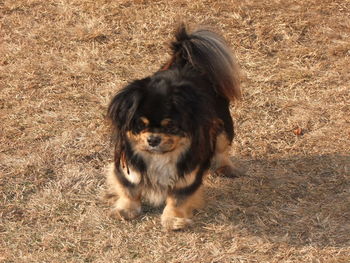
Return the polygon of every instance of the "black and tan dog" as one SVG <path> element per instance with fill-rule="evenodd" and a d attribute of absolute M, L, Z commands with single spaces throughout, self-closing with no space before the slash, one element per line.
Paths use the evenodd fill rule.
<path fill-rule="evenodd" d="M 203 177 L 211 165 L 229 177 L 235 170 L 228 157 L 227 150 L 234 136 L 233 123 L 229 109 L 230 102 L 240 98 L 240 92 L 237 67 L 228 47 L 219 35 L 207 29 L 198 29 L 189 34 L 183 25 L 176 31 L 176 39 L 172 44 L 172 59 L 153 75 L 139 80 L 135 80 L 118 92 L 109 104 L 108 113 L 115 129 L 115 158 L 107 179 L 110 193 L 118 196 L 113 211 L 116 216 L 126 219 L 132 219 L 141 214 L 141 198 L 155 205 L 166 203 L 161 219 L 163 227 L 174 230 L 183 228 L 190 223 L 193 211 L 203 205 L 202 188 Z"/>

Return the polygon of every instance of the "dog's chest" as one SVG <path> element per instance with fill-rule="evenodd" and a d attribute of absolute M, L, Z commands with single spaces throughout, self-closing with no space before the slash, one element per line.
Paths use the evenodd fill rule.
<path fill-rule="evenodd" d="M 178 175 L 176 165 L 176 160 L 174 160 L 173 156 L 164 154 L 165 155 L 149 155 L 146 161 L 147 163 L 147 175 L 148 179 L 153 186 L 158 187 L 156 186 L 167 187 L 174 187 L 178 178 Z"/>

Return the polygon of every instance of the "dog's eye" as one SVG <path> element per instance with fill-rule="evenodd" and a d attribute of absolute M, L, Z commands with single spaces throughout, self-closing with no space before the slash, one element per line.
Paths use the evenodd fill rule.
<path fill-rule="evenodd" d="M 175 122 L 170 119 L 164 119 L 163 121 L 162 119 L 161 125 L 166 132 L 171 133 L 177 133 L 178 129 L 178 128 Z"/>
<path fill-rule="evenodd" d="M 149 123 L 148 119 L 144 117 L 140 117 L 137 121 L 136 123 L 136 127 L 138 130 L 142 130 L 146 128 L 147 127 Z"/>

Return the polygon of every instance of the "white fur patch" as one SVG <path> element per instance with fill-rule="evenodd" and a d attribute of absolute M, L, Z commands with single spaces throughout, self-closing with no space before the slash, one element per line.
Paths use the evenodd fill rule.
<path fill-rule="evenodd" d="M 149 155 L 147 159 L 147 174 L 148 178 L 153 186 L 170 187 L 170 188 L 174 187 L 176 182 L 178 179 L 178 175 L 176 165 L 178 156 L 174 156 L 174 154 L 157 154 L 153 155 Z"/>
<path fill-rule="evenodd" d="M 190 142 L 188 139 L 184 139 L 183 141 L 174 151 L 166 153 L 159 154 L 155 153 L 142 152 L 141 154 L 146 164 L 147 170 L 147 178 L 152 188 L 145 189 L 144 193 L 144 197 L 154 205 L 159 205 L 165 201 L 168 189 L 170 188 L 174 188 L 179 179 L 176 165 L 181 155 L 189 148 Z"/>
<path fill-rule="evenodd" d="M 129 181 L 134 184 L 139 184 L 141 181 L 141 176 L 139 172 L 131 168 L 133 167 L 128 167 L 128 170 L 125 166 L 122 170 L 124 175 L 128 180 Z"/>
<path fill-rule="evenodd" d="M 147 178 L 149 182 L 151 187 L 147 187 L 143 193 L 144 197 L 151 203 L 154 205 L 161 205 L 165 201 L 167 194 L 168 189 L 174 187 L 178 179 L 178 174 L 176 166 L 177 160 L 179 158 L 178 154 L 169 153 L 161 154 L 151 154 L 147 153 L 142 155 L 143 156 L 147 166 Z"/>

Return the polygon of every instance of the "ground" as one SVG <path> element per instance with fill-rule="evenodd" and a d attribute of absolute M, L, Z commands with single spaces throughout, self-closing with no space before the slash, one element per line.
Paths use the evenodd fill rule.
<path fill-rule="evenodd" d="M 132 1 L 121 0 L 72 1 L 2 0 L 0 6 L 0 262 L 276 262 L 350 263 L 350 0 L 301 1 L 283 0 L 240 1 L 228 0 L 187 1 L 143 0 Z M 117 221 L 109 216 L 109 206 L 103 200 L 105 185 L 104 169 L 113 157 L 108 124 L 105 119 L 107 105 L 113 94 L 130 80 L 143 77 L 155 71 L 169 58 L 168 45 L 175 27 L 181 21 L 212 26 L 224 35 L 236 56 L 241 68 L 243 100 L 232 106 L 232 114 L 235 119 L 236 138 L 232 146 L 232 158 L 247 174 L 233 180 L 210 175 L 206 180 L 207 207 L 197 213 L 192 228 L 178 232 L 164 232 L 160 225 L 161 208 L 145 207 L 143 216 L 131 222 Z"/>

